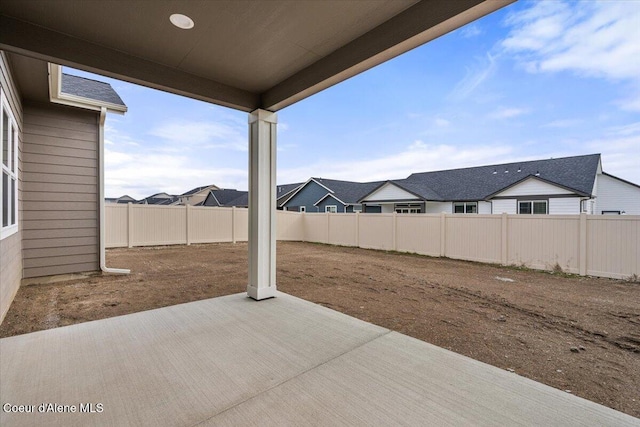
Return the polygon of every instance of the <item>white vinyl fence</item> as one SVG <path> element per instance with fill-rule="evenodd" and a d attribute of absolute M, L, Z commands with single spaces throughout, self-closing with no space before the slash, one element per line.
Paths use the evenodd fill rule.
<path fill-rule="evenodd" d="M 626 278 L 640 274 L 640 216 L 534 215 L 392 214 L 348 214 L 304 213 L 277 211 L 277 240 L 304 241 L 356 247 L 417 253 L 425 255 L 550 270 L 559 267 L 564 271 L 577 274 L 616 278 Z M 178 206 L 129 205 L 106 205 L 106 244 L 107 248 L 178 244 L 246 241 L 248 237 L 248 209 Z"/>

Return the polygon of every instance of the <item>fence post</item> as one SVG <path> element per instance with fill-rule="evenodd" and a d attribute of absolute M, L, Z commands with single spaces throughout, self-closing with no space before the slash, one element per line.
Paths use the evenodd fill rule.
<path fill-rule="evenodd" d="M 446 229 L 446 214 L 445 212 L 441 212 L 440 217 L 440 256 L 442 257 L 446 256 L 446 235 L 445 237 Z"/>
<path fill-rule="evenodd" d="M 326 229 L 326 243 L 329 244 L 330 242 L 330 213 L 328 212 L 326 212 L 326 222 L 327 220 Z"/>
<path fill-rule="evenodd" d="M 360 230 L 359 224 L 360 220 L 359 215 L 360 217 L 360 212 L 356 211 L 355 214 L 356 215 L 355 218 L 356 223 L 355 224 L 355 232 L 356 236 L 355 237 L 355 245 L 356 247 L 360 247 L 359 228 Z"/>
<path fill-rule="evenodd" d="M 233 244 L 237 243 L 236 242 L 235 226 L 236 220 L 236 207 L 232 205 L 231 218 L 231 239 Z"/>
<path fill-rule="evenodd" d="M 128 202 L 127 207 L 127 244 L 128 248 L 132 248 L 133 246 L 132 236 L 133 228 L 132 221 L 133 223 L 133 207 L 132 202 Z"/>
<path fill-rule="evenodd" d="M 508 259 L 508 220 L 507 213 L 502 212 L 501 217 L 501 261 L 502 265 L 507 265 Z"/>
<path fill-rule="evenodd" d="M 187 204 L 186 207 L 186 211 L 185 215 L 186 221 L 186 242 L 187 246 L 191 244 L 190 233 L 190 224 L 191 206 Z"/>
<path fill-rule="evenodd" d="M 586 213 L 580 213 L 579 226 L 579 274 L 583 276 L 587 275 L 587 218 Z"/>
<path fill-rule="evenodd" d="M 397 252 L 397 212 L 393 211 L 393 219 L 392 238 L 392 245 L 393 245 L 392 249 Z"/>

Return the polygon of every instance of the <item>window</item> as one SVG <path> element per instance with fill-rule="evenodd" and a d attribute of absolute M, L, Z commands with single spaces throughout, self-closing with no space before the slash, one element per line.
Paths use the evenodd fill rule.
<path fill-rule="evenodd" d="M 421 205 L 419 204 L 395 204 L 395 211 L 396 213 L 405 214 L 412 214 L 421 213 Z"/>
<path fill-rule="evenodd" d="M 477 202 L 455 202 L 453 205 L 453 209 L 454 207 L 453 213 L 468 213 L 466 214 L 473 213 L 478 213 L 477 209 L 478 207 Z"/>
<path fill-rule="evenodd" d="M 547 205 L 547 201 L 518 201 L 518 214 L 547 214 L 548 212 Z"/>
<path fill-rule="evenodd" d="M 621 211 L 602 211 L 602 215 L 620 215 L 621 213 Z"/>
<path fill-rule="evenodd" d="M 306 212 L 306 206 L 300 206 L 299 208 L 299 212 Z"/>
<path fill-rule="evenodd" d="M 328 213 L 337 213 L 337 206 L 335 205 L 328 205 L 326 206 L 325 207 L 325 212 Z"/>
<path fill-rule="evenodd" d="M 2 148 L 0 152 L 0 167 L 1 171 L 0 202 L 1 217 L 0 238 L 9 236 L 17 231 L 18 209 L 17 203 L 18 199 L 17 194 L 18 188 L 18 164 L 17 147 L 18 143 L 17 132 L 14 118 L 3 93 L 0 93 L 0 108 L 2 118 L 0 122 L 0 131 Z"/>

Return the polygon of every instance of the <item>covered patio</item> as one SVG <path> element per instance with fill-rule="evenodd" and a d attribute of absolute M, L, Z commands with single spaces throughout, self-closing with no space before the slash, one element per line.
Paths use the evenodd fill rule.
<path fill-rule="evenodd" d="M 142 0 L 114 2 L 4 0 L 0 5 L 0 49 L 14 55 L 88 71 L 248 112 L 249 176 L 249 274 L 246 293 L 14 337 L 0 340 L 1 401 L 10 405 L 0 413 L 2 425 L 294 425 L 307 424 L 330 425 L 465 425 L 639 425 L 635 418 L 436 347 L 278 292 L 275 271 L 276 134 L 277 111 L 509 4 L 513 0 L 437 0 L 293 2 L 289 1 L 150 2 Z M 38 413 L 41 403 L 81 407 L 90 413 Z M 193 29 L 173 28 L 168 17 L 177 13 L 193 18 Z M 35 413 L 12 412 L 14 405 L 34 405 Z M 100 229 L 100 251 L 104 254 L 104 228 Z"/>

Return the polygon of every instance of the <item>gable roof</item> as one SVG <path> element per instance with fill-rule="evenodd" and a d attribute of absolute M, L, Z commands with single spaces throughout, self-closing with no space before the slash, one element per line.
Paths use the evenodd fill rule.
<path fill-rule="evenodd" d="M 242 206 L 240 207 L 248 206 L 248 191 L 240 191 L 233 189 L 219 189 L 217 190 L 211 190 L 204 201 L 202 203 L 203 206 Z"/>
<path fill-rule="evenodd" d="M 179 200 L 179 196 L 174 195 L 170 195 L 166 193 L 157 193 L 152 195 L 135 202 L 137 204 L 141 204 L 164 205 L 171 205 Z"/>
<path fill-rule="evenodd" d="M 291 192 L 297 189 L 301 186 L 305 184 L 306 183 L 295 183 L 291 184 L 287 184 L 277 185 L 276 192 L 276 196 L 277 200 L 279 200 L 283 198 L 289 194 Z"/>
<path fill-rule="evenodd" d="M 560 186 L 586 196 L 591 195 L 600 160 L 600 154 L 589 155 L 501 164 L 431 172 L 415 173 L 403 180 L 393 180 L 394 183 L 422 197 L 426 200 L 441 201 L 469 201 L 484 200 L 530 176 L 534 176 L 549 183 Z"/>
<path fill-rule="evenodd" d="M 330 195 L 339 200 L 345 204 L 358 204 L 360 199 L 385 182 L 383 181 L 365 182 L 363 183 L 359 182 L 336 180 L 320 178 L 314 178 L 312 179 L 325 187 L 331 190 Z M 327 196 L 325 195 L 323 199 Z"/>
<path fill-rule="evenodd" d="M 104 82 L 68 74 L 62 73 L 61 80 L 61 92 L 72 95 L 97 101 L 123 106 L 125 106 L 125 104 L 109 83 Z"/>
<path fill-rule="evenodd" d="M 214 185 L 208 185 L 204 186 L 200 186 L 192 189 L 186 192 L 181 194 L 181 196 L 186 196 L 194 194 L 211 187 L 215 187 L 215 189 L 218 189 L 218 187 Z"/>

